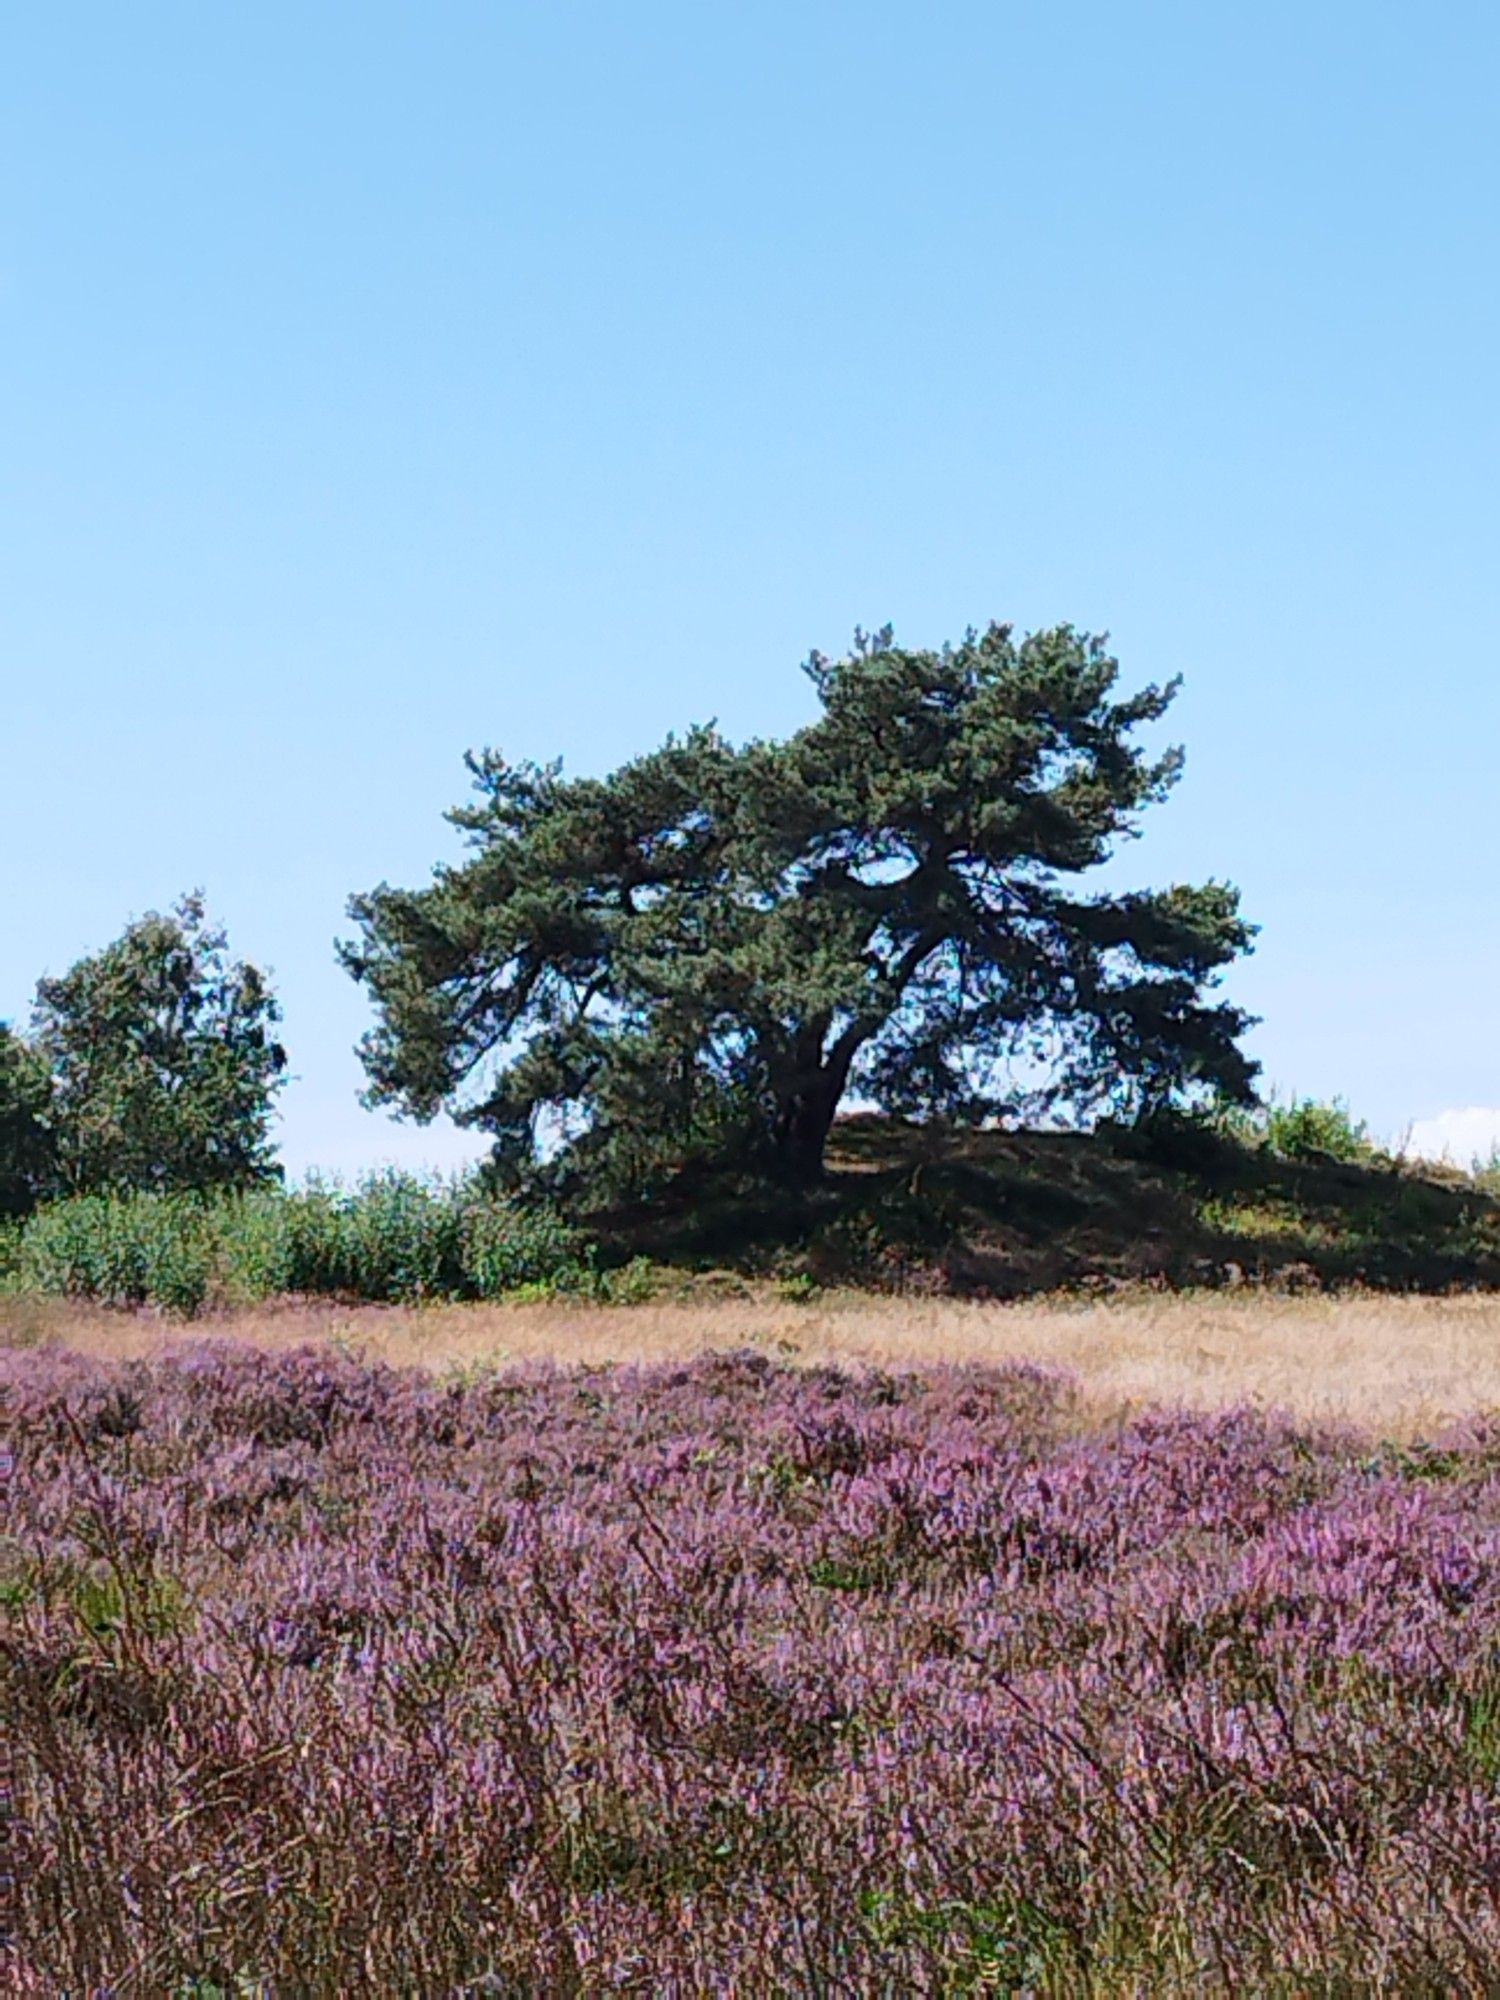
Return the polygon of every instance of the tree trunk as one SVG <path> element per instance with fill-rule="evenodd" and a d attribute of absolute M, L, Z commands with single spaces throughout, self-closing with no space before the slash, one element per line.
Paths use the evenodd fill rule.
<path fill-rule="evenodd" d="M 776 1113 L 776 1149 L 790 1179 L 805 1182 L 822 1179 L 822 1161 L 840 1098 L 844 1095 L 844 1067 L 830 1064 L 812 1076 L 803 1077 Z"/>
<path fill-rule="evenodd" d="M 875 1030 L 876 1023 L 856 1019 L 844 1028 L 825 1056 L 823 1052 L 829 1021 L 826 1015 L 806 1024 L 799 1037 L 795 1081 L 780 1100 L 772 1134 L 776 1150 L 791 1179 L 807 1182 L 815 1181 L 822 1176 L 827 1137 L 847 1085 L 856 1054 Z"/>
<path fill-rule="evenodd" d="M 798 1181 L 815 1181 L 821 1176 L 827 1139 L 842 1090 L 842 1081 L 826 1069 L 804 1083 L 779 1107 L 774 1134 L 777 1151 L 791 1178 Z"/>

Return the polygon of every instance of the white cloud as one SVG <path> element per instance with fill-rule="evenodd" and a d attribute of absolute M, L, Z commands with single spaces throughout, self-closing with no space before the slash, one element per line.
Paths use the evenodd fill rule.
<path fill-rule="evenodd" d="M 1450 1110 L 1414 1123 L 1404 1149 L 1409 1156 L 1446 1161 L 1467 1168 L 1477 1160 L 1487 1161 L 1500 1148 L 1500 1107 L 1470 1107 Z"/>

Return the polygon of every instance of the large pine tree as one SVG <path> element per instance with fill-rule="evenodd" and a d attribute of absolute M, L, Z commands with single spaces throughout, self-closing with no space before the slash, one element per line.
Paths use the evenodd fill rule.
<path fill-rule="evenodd" d="M 858 641 L 848 658 L 807 663 L 823 713 L 786 741 L 735 745 L 701 727 L 603 778 L 565 778 L 560 765 L 511 764 L 493 751 L 468 759 L 479 798 L 450 815 L 474 851 L 416 891 L 383 886 L 350 902 L 359 933 L 340 953 L 376 1003 L 377 1024 L 362 1046 L 372 1099 L 425 1119 L 442 1108 L 495 1138 L 497 1159 L 519 1166 L 562 1133 L 577 1159 L 656 1159 L 750 1146 L 798 1177 L 817 1173 L 835 1111 L 851 1091 L 892 1111 L 969 1119 L 1052 1110 L 1135 1112 L 1210 1091 L 1248 1099 L 1255 1069 L 1238 1046 L 1248 1017 L 1207 993 L 1219 971 L 1250 944 L 1234 889 L 1216 882 L 1123 894 L 1081 886 L 1178 777 L 1180 752 L 1150 757 L 1133 738 L 1167 711 L 1174 685 L 1117 697 L 1118 665 L 1102 641 L 1061 626 L 1022 639 L 998 624 L 940 651 L 900 649 L 887 631 Z"/>

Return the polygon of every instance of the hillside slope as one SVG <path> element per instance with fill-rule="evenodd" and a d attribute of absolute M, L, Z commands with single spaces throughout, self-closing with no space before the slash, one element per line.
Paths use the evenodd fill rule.
<path fill-rule="evenodd" d="M 808 1272 L 809 1277 L 1005 1297 L 1070 1286 L 1159 1281 L 1174 1285 L 1261 1282 L 1429 1291 L 1500 1286 L 1500 1200 L 1470 1177 L 1395 1163 L 1282 1158 L 1270 1150 L 1195 1132 L 1152 1146 L 1125 1132 L 949 1132 L 861 1114 L 838 1122 L 824 1184 L 804 1195 L 726 1180 L 682 1180 L 648 1206 L 597 1218 L 616 1249 L 680 1265 Z"/>

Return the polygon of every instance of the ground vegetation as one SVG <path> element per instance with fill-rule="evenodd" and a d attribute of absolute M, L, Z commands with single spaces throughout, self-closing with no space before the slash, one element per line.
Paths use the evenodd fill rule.
<path fill-rule="evenodd" d="M 588 1994 L 612 1992 L 1488 1992 L 1500 1950 L 1496 1911 L 1500 1584 L 1494 1425 L 1480 1418 L 1417 1441 L 1303 1426 L 1256 1410 L 1092 1416 L 1067 1381 L 1037 1370 L 792 1371 L 747 1354 L 658 1369 L 527 1370 L 440 1381 L 317 1349 L 276 1356 L 212 1345 L 132 1364 L 38 1348 L 14 1357 L 4 1697 L 12 1735 L 17 1992 Z"/>

